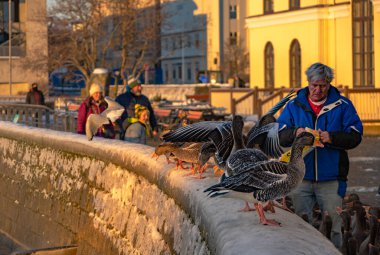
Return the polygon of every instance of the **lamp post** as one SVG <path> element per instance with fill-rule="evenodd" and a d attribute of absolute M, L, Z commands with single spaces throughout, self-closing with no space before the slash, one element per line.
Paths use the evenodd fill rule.
<path fill-rule="evenodd" d="M 9 0 L 8 3 L 8 20 L 9 24 L 8 32 L 9 36 L 8 40 L 9 44 L 9 86 L 10 96 L 12 96 L 12 45 L 11 41 L 12 35 L 12 28 L 11 11 L 11 0 Z"/>

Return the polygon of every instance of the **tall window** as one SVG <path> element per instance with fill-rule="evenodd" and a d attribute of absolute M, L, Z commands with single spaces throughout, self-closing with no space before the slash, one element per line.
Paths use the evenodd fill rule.
<path fill-rule="evenodd" d="M 294 39 L 291 44 L 289 53 L 290 65 L 290 87 L 294 88 L 298 88 L 301 87 L 301 52 L 300 45 L 297 39 Z"/>
<path fill-rule="evenodd" d="M 236 19 L 237 17 L 237 10 L 236 5 L 231 5 L 229 6 L 230 12 L 230 19 Z"/>
<path fill-rule="evenodd" d="M 265 87 L 268 88 L 274 88 L 274 51 L 273 46 L 271 42 L 268 42 L 265 47 L 265 61 L 264 59 L 265 65 Z"/>
<path fill-rule="evenodd" d="M 230 32 L 230 45 L 236 45 L 237 43 L 237 33 L 235 32 Z"/>
<path fill-rule="evenodd" d="M 264 14 L 273 13 L 273 0 L 264 0 L 264 4 L 263 2 L 264 8 Z"/>
<path fill-rule="evenodd" d="M 299 9 L 300 7 L 300 0 L 289 0 L 289 8 L 290 10 Z"/>
<path fill-rule="evenodd" d="M 352 16 L 353 24 L 352 23 L 353 31 L 353 83 L 354 87 L 374 87 L 374 41 L 373 12 L 373 8 L 372 1 L 368 0 L 353 0 L 352 12 L 353 18 Z"/>

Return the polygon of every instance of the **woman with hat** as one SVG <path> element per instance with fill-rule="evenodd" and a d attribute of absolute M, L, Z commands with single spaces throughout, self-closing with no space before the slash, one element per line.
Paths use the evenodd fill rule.
<path fill-rule="evenodd" d="M 90 96 L 85 99 L 80 106 L 78 110 L 77 127 L 77 133 L 81 134 L 85 134 L 85 128 L 87 119 L 90 114 L 99 114 L 103 112 L 107 107 L 107 103 L 104 101 L 103 94 L 103 87 L 96 83 L 92 83 L 89 92 Z M 99 136 L 103 136 L 104 131 L 102 131 L 102 128 L 99 128 L 97 135 Z"/>

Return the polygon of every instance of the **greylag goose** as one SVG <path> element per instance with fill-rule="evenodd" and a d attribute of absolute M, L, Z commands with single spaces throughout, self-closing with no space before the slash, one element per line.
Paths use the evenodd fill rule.
<path fill-rule="evenodd" d="M 155 152 L 151 157 L 158 157 L 161 155 L 165 155 L 168 160 L 168 155 L 172 154 L 177 160 L 177 170 L 179 166 L 184 169 L 186 169 L 182 166 L 182 162 L 192 163 L 191 169 L 194 175 L 196 170 L 199 170 L 200 166 L 199 161 L 199 154 L 203 144 L 201 143 L 174 143 L 166 142 L 157 146 Z M 198 178 L 202 178 L 201 174 Z"/>
<path fill-rule="evenodd" d="M 113 123 L 121 116 L 124 111 L 124 107 L 119 104 L 115 101 L 109 97 L 105 97 L 105 101 L 107 102 L 108 106 L 106 110 L 99 114 L 90 114 L 86 122 L 86 135 L 88 139 L 88 140 L 92 140 L 94 135 L 97 131 L 102 125 L 110 123 L 110 122 Z"/>
<path fill-rule="evenodd" d="M 233 154 L 233 157 L 241 158 L 234 164 L 230 164 L 232 173 L 236 168 L 240 169 L 239 173 L 225 178 L 221 182 L 206 189 L 205 192 L 209 192 L 210 197 L 222 195 L 234 197 L 253 200 L 259 217 L 261 224 L 279 226 L 278 222 L 266 219 L 261 202 L 265 202 L 283 197 L 297 187 L 304 177 L 305 171 L 305 165 L 302 156 L 302 151 L 304 146 L 312 145 L 314 141 L 314 136 L 309 133 L 305 132 L 297 136 L 292 146 L 292 153 L 290 162 L 286 163 L 276 160 L 254 161 L 250 161 L 247 155 L 256 153 L 257 149 L 242 149 Z M 245 153 L 245 160 L 241 160 Z"/>
<path fill-rule="evenodd" d="M 360 244 L 359 251 L 358 255 L 367 255 L 369 252 L 369 245 L 375 245 L 375 240 L 379 225 L 378 218 L 375 216 L 370 215 L 369 218 L 369 230 L 370 228 L 369 234 L 364 241 Z"/>
<path fill-rule="evenodd" d="M 278 133 L 279 129 L 279 125 L 276 121 L 276 119 L 274 116 L 285 104 L 295 96 L 295 92 L 293 90 L 282 99 L 263 116 L 256 125 L 251 128 L 247 135 L 247 148 L 253 148 L 258 146 L 264 153 L 270 157 L 276 158 L 280 157 L 283 153 L 279 141 Z"/>

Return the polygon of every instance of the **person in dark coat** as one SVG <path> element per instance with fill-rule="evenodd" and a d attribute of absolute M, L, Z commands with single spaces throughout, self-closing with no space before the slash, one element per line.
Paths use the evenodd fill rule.
<path fill-rule="evenodd" d="M 120 119 L 117 121 L 120 127 L 121 127 L 125 130 L 134 120 L 130 118 L 136 118 L 135 113 L 135 105 L 138 104 L 143 106 L 147 108 L 149 112 L 149 122 L 151 126 L 152 130 L 152 135 L 155 136 L 157 135 L 157 121 L 155 116 L 154 111 L 149 100 L 146 96 L 142 94 L 142 90 L 141 83 L 138 79 L 134 78 L 128 79 L 128 84 L 129 90 L 122 94 L 117 97 L 116 100 L 120 105 L 124 106 L 125 110 Z M 124 136 L 121 136 L 121 139 L 124 139 Z"/>
<path fill-rule="evenodd" d="M 30 90 L 27 94 L 26 99 L 26 103 L 28 104 L 41 105 L 45 105 L 45 102 L 43 93 L 39 90 L 38 89 L 38 85 L 37 83 L 33 83 Z"/>
<path fill-rule="evenodd" d="M 93 83 L 90 88 L 89 92 L 90 96 L 85 99 L 81 104 L 78 110 L 77 127 L 77 133 L 81 134 L 85 134 L 85 130 L 86 124 L 87 119 L 90 114 L 99 114 L 103 112 L 107 107 L 107 103 L 104 101 L 103 94 L 103 90 L 101 86 L 95 83 Z M 103 128 L 99 128 L 98 133 L 95 135 L 100 136 L 104 136 L 104 130 Z"/>
<path fill-rule="evenodd" d="M 342 207 L 342 199 L 346 192 L 349 161 L 347 150 L 354 148 L 360 144 L 363 133 L 363 126 L 354 106 L 349 99 L 341 95 L 337 88 L 331 85 L 334 76 L 332 68 L 320 63 L 314 63 L 306 71 L 308 86 L 298 91 L 297 97 L 289 102 L 277 120 L 280 125 L 280 144 L 287 147 L 291 145 L 297 135 L 303 132 L 308 128 L 315 130 L 324 146 L 323 148 L 316 148 L 304 157 L 306 172 L 302 183 L 291 194 L 296 214 L 301 215 L 305 214 L 312 220 L 312 209 L 317 202 L 323 212 L 327 211 L 332 220 L 331 242 L 339 249 L 342 245 L 342 235 L 341 231 L 342 219 L 336 212 L 336 207 Z"/>

